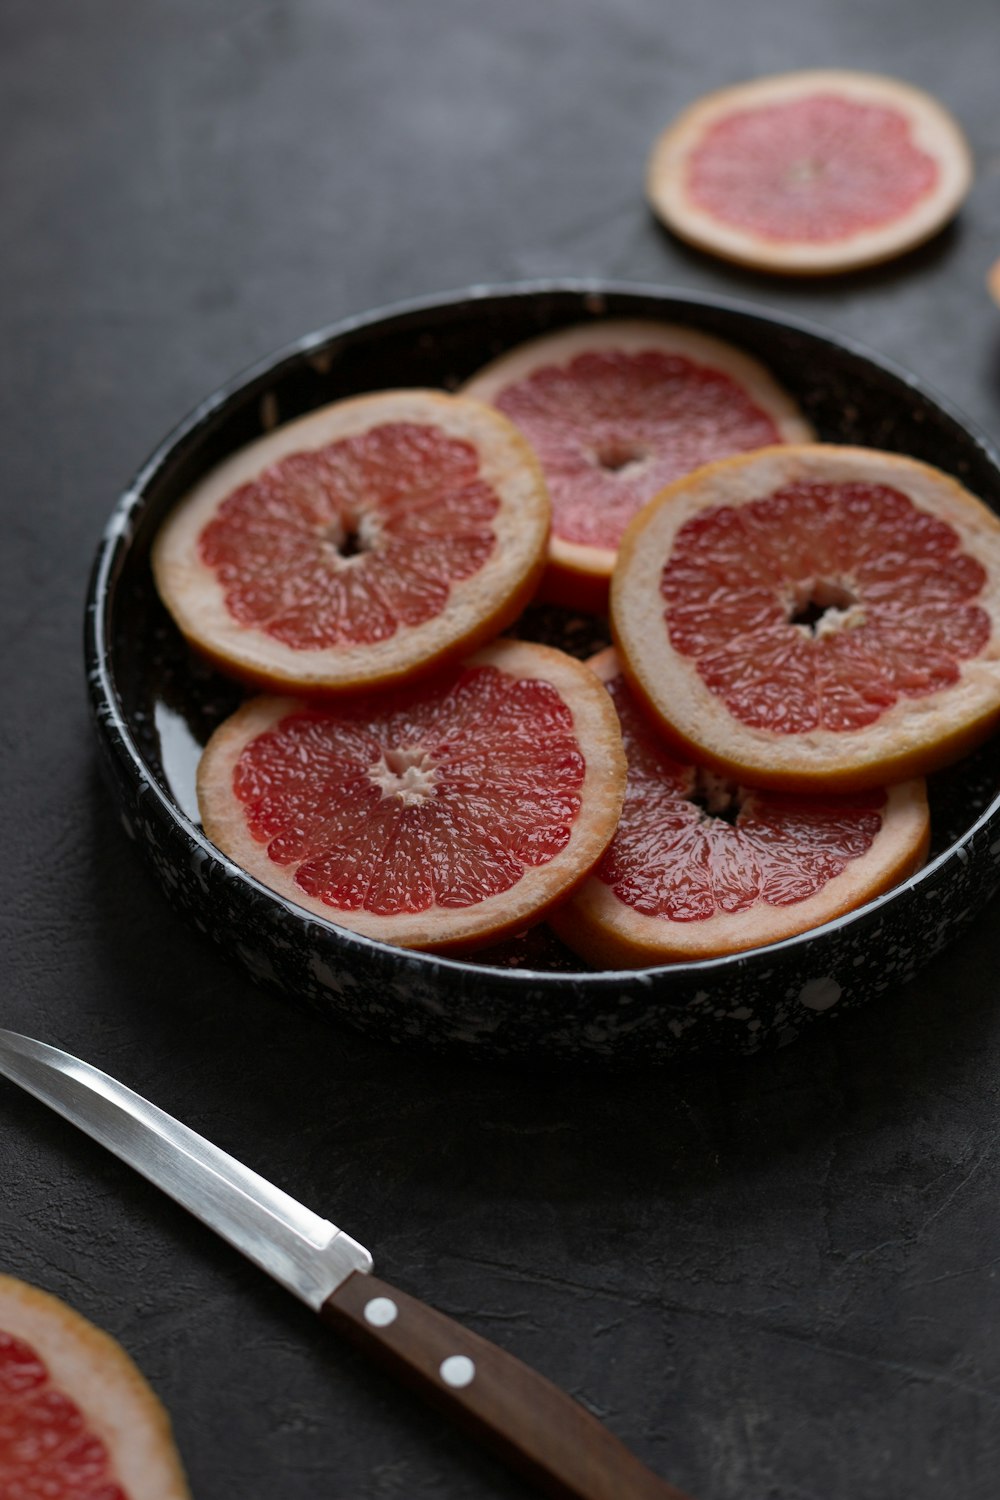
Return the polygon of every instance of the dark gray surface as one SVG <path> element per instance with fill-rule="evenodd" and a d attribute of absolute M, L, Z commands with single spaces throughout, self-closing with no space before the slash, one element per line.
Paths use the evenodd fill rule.
<path fill-rule="evenodd" d="M 4 1024 L 80 1051 L 371 1244 L 379 1272 L 512 1349 L 583 1400 L 652 1465 L 702 1500 L 921 1500 L 995 1496 L 1000 1433 L 1000 1186 L 996 902 L 964 941 L 906 989 L 771 1056 L 647 1077 L 532 1076 L 384 1050 L 262 996 L 172 916 L 121 831 L 97 775 L 82 681 L 79 623 L 90 556 L 114 498 L 148 450 L 201 396 L 274 346 L 364 308 L 473 283 L 590 273 L 739 295 L 853 335 L 910 368 L 995 435 L 1000 431 L 1000 325 L 982 281 L 1000 246 L 1000 130 L 993 3 L 684 3 L 509 0 L 502 10 L 445 0 L 132 3 L 6 0 L 0 42 L 3 335 L 2 731 Z M 100 1150 L 5 1085 L 0 1091 L 0 1265 L 65 1297 L 127 1345 L 170 1409 L 196 1497 L 356 1497 L 452 1500 L 521 1495 L 523 1488 L 326 1335 L 304 1310 Z M 965 123 L 977 158 L 978 180 L 957 228 L 894 267 L 820 285 L 774 282 L 696 257 L 658 230 L 640 196 L 646 149 L 674 111 L 703 90 L 759 72 L 833 63 L 887 71 L 934 89 Z"/>

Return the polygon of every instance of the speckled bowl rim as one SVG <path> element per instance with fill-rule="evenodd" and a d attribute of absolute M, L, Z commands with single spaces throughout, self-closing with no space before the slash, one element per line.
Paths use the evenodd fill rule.
<path fill-rule="evenodd" d="M 116 502 L 99 544 L 87 592 L 85 651 L 92 707 L 128 777 L 157 799 L 162 811 L 202 856 L 223 868 L 229 876 L 310 929 L 326 929 L 343 949 L 344 957 L 374 955 L 403 966 L 414 965 L 423 975 L 473 973 L 483 984 L 493 981 L 504 991 L 516 980 L 528 980 L 535 989 L 572 983 L 617 994 L 631 987 L 645 991 L 658 981 L 673 986 L 685 978 L 711 975 L 807 947 L 818 937 L 843 933 L 935 881 L 944 867 L 967 858 L 968 847 L 989 826 L 1000 823 L 1000 791 L 964 833 L 914 875 L 872 901 L 819 927 L 776 943 L 738 953 L 635 970 L 545 970 L 503 967 L 392 947 L 324 921 L 265 886 L 223 856 L 159 785 L 136 741 L 121 702 L 113 672 L 109 630 L 115 589 L 147 501 L 147 490 L 181 447 L 195 443 L 230 407 L 246 401 L 283 369 L 317 357 L 332 342 L 387 322 L 496 298 L 561 296 L 646 298 L 758 321 L 834 347 L 911 390 L 961 429 L 987 462 L 1000 473 L 1000 455 L 984 435 L 962 412 L 909 372 L 855 340 L 805 320 L 744 301 L 651 283 L 584 278 L 487 284 L 401 301 L 343 319 L 299 338 L 250 365 L 199 403 L 155 448 Z"/>

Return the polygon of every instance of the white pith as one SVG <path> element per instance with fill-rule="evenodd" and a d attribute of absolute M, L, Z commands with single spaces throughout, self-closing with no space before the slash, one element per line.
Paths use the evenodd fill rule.
<path fill-rule="evenodd" d="M 405 806 L 419 806 L 434 795 L 436 769 L 427 750 L 420 746 L 403 749 L 388 749 L 367 769 L 369 778 L 379 789 L 383 800 L 395 797 Z"/>

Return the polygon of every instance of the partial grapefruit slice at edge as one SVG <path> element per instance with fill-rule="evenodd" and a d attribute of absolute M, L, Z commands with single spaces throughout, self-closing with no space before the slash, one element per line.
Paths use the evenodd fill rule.
<path fill-rule="evenodd" d="M 698 248 L 753 269 L 796 275 L 820 275 L 852 270 L 891 259 L 930 238 L 952 218 L 966 196 L 972 181 L 972 157 L 964 134 L 952 115 L 931 95 L 911 85 L 882 75 L 828 68 L 765 77 L 714 92 L 693 103 L 656 140 L 647 169 L 647 193 L 654 211 L 673 232 Z M 698 201 L 689 181 L 693 158 L 712 130 L 749 112 L 789 105 L 817 96 L 832 97 L 863 108 L 887 111 L 907 126 L 911 146 L 935 165 L 934 183 L 900 216 L 824 242 L 767 235 L 713 212 Z M 803 143 L 801 163 L 788 168 L 801 174 L 800 190 L 808 193 L 810 172 L 820 187 L 827 164 L 811 161 Z M 762 202 L 770 196 L 764 184 L 761 189 Z M 791 130 L 777 132 L 787 141 Z"/>
<path fill-rule="evenodd" d="M 413 389 L 349 398 L 281 427 L 237 452 L 202 480 L 171 512 L 155 540 L 151 561 L 158 591 L 187 641 L 226 672 L 257 686 L 319 694 L 354 691 L 406 679 L 475 650 L 513 622 L 535 591 L 544 566 L 550 513 L 545 482 L 531 448 L 510 422 L 484 404 L 438 392 Z M 204 561 L 204 541 L 245 494 L 254 495 L 255 550 L 240 564 L 239 536 L 222 538 L 238 578 L 243 565 L 247 593 L 269 589 L 280 564 L 271 557 L 282 538 L 269 508 L 291 465 L 304 465 L 303 497 L 294 521 L 298 546 L 282 600 L 294 618 L 304 573 L 314 574 L 316 598 L 298 606 L 303 636 L 324 626 L 329 644 L 289 644 L 262 608 L 260 623 L 235 618 L 218 565 Z M 450 514 L 436 521 L 420 468 L 394 467 L 379 450 L 369 458 L 363 447 L 400 432 L 423 434 L 444 449 L 441 466 L 461 469 L 449 495 L 460 516 L 468 502 L 474 511 L 465 541 L 479 550 L 457 575 L 448 573 L 449 560 L 463 541 Z M 350 488 L 351 527 L 360 540 L 352 555 L 342 556 L 344 524 L 309 493 L 309 466 L 328 464 L 336 481 Z M 373 639 L 359 639 L 354 603 L 371 606 L 380 618 Z M 382 496 L 392 508 L 394 558 L 386 574 L 387 526 Z M 346 593 L 327 622 L 323 585 Z M 434 549 L 435 576 L 427 578 L 416 555 L 425 547 Z M 423 614 L 412 624 L 404 619 L 409 588 Z M 417 488 L 418 501 L 409 517 L 404 503 L 409 485 Z M 321 474 L 314 487 L 322 496 L 325 480 Z M 419 460 L 419 442 L 409 443 Z M 370 586 L 376 568 L 384 571 Z"/>
<path fill-rule="evenodd" d="M 377 940 L 440 952 L 462 951 L 530 926 L 587 875 L 614 833 L 624 793 L 625 765 L 617 717 L 605 689 L 585 665 L 552 648 L 508 640 L 497 643 L 412 691 L 321 707 L 292 699 L 252 699 L 216 731 L 204 752 L 197 777 L 205 834 L 245 872 L 312 914 Z M 317 785 L 316 767 L 328 773 L 335 804 L 319 800 L 303 808 L 282 798 L 285 764 L 298 776 L 311 763 L 308 779 Z M 271 857 L 279 839 L 301 835 L 303 841 L 282 864 Z M 305 750 L 282 748 L 289 723 Z M 314 728 L 322 743 L 318 757 L 310 746 Z M 254 768 L 266 753 L 267 768 Z"/>
<path fill-rule="evenodd" d="M 589 663 L 617 698 L 630 772 L 619 830 L 596 869 L 565 904 L 552 913 L 548 921 L 567 946 L 600 968 L 639 968 L 711 958 L 764 946 L 818 927 L 870 901 L 920 869 L 926 857 L 930 831 L 925 782 L 919 777 L 886 789 L 883 801 L 869 792 L 838 805 L 835 799 L 797 799 L 746 789 L 733 789 L 740 816 L 714 817 L 699 808 L 696 768 L 676 762 L 650 732 L 627 692 L 616 652 L 611 647 Z M 795 870 L 804 890 L 815 884 L 816 890 L 797 900 L 787 900 L 788 868 Z M 830 878 L 804 880 L 800 872 L 816 855 Z M 750 870 L 760 883 L 760 896 L 750 904 L 744 890 Z M 710 915 L 690 916 L 693 902 L 715 908 Z M 691 860 L 699 865 L 692 899 Z M 775 853 L 779 863 L 767 874 Z"/>
<path fill-rule="evenodd" d="M 565 471 L 566 460 L 587 480 L 603 470 L 611 498 L 622 485 L 637 493 L 629 515 L 679 472 L 663 473 L 664 459 L 657 451 L 654 424 L 643 410 L 616 418 L 610 400 L 595 424 L 569 394 L 558 411 L 547 410 L 545 394 L 529 395 L 541 372 L 556 374 L 566 383 L 594 378 L 576 374 L 581 357 L 608 355 L 630 361 L 653 356 L 679 360 L 696 375 L 734 386 L 733 399 L 754 413 L 764 435 L 758 444 L 811 441 L 814 431 L 794 400 L 756 358 L 730 343 L 694 329 L 653 320 L 609 319 L 569 327 L 516 346 L 477 372 L 463 388 L 465 395 L 500 407 L 537 446 L 553 503 L 553 524 L 549 542 L 549 561 L 539 589 L 539 599 L 587 612 L 604 613 L 618 545 L 576 541 L 560 529 L 561 495 L 573 504 L 572 478 Z M 690 445 L 692 432 L 707 422 L 705 411 L 683 407 L 672 414 L 670 394 L 666 395 L 662 424 L 664 442 L 676 444 L 679 436 Z M 710 430 L 700 440 L 701 452 L 688 469 L 739 450 L 739 443 L 728 443 Z M 545 428 L 551 422 L 561 425 L 558 469 L 546 465 Z M 604 376 L 618 389 L 609 391 L 613 401 L 629 383 L 629 364 Z M 537 411 L 520 416 L 511 399 L 523 408 L 526 395 Z"/>
<path fill-rule="evenodd" d="M 70 1500 L 85 1500 L 91 1491 L 69 1481 L 65 1490 L 58 1487 L 65 1477 L 50 1450 L 38 1439 L 53 1434 L 53 1415 L 46 1405 L 50 1393 L 68 1423 L 74 1419 L 61 1403 L 68 1398 L 82 1414 L 83 1430 L 73 1430 L 74 1447 L 85 1441 L 88 1433 L 101 1442 L 108 1453 L 108 1484 L 118 1483 L 131 1500 L 188 1500 L 189 1492 L 174 1444 L 168 1415 L 129 1356 L 113 1339 L 55 1297 L 9 1276 L 0 1275 L 0 1336 L 5 1334 L 30 1350 L 43 1365 L 49 1378 L 46 1383 L 37 1364 L 24 1363 L 24 1349 L 8 1346 L 5 1355 L 23 1371 L 30 1368 L 31 1382 L 23 1380 L 3 1397 L 5 1429 L 24 1432 L 25 1441 L 18 1445 L 22 1455 L 16 1477 L 28 1486 L 22 1493 L 36 1493 L 29 1485 L 42 1477 L 31 1468 L 30 1453 L 46 1464 L 44 1493 Z M 5 1466 L 9 1459 L 0 1459 L 0 1491 L 13 1493 L 14 1477 Z M 44 1404 L 36 1422 L 31 1409 L 35 1398 Z"/>
<path fill-rule="evenodd" d="M 804 791 L 814 786 L 841 791 L 905 779 L 947 765 L 983 741 L 1000 722 L 1000 519 L 951 477 L 917 460 L 869 450 L 818 444 L 767 449 L 706 467 L 662 492 L 635 520 L 623 540 L 611 590 L 611 628 L 630 687 L 683 757 L 703 762 L 752 785 Z M 830 488 L 850 498 L 835 531 L 815 497 Z M 895 516 L 888 534 L 866 513 L 864 495 L 873 490 Z M 815 701 L 816 722 L 799 730 L 790 729 L 799 692 Z M 854 728 L 824 728 L 824 722 L 847 721 L 837 696 L 871 720 Z M 802 604 L 825 601 L 816 624 L 796 623 Z M 833 567 L 816 567 L 825 534 L 837 556 Z M 783 573 L 782 558 L 802 545 L 810 555 Z M 742 704 L 739 718 L 726 705 L 726 692 Z"/>
<path fill-rule="evenodd" d="M 996 303 L 1000 306 L 1000 258 L 996 258 L 991 265 L 987 274 L 987 287 L 991 296 Z"/>

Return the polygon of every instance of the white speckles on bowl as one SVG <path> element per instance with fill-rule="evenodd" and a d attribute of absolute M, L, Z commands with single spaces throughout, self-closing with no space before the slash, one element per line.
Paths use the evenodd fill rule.
<path fill-rule="evenodd" d="M 148 565 L 150 541 L 171 505 L 214 464 L 272 426 L 344 395 L 400 385 L 455 387 L 489 359 L 525 339 L 594 316 L 658 318 L 688 324 L 741 345 L 762 360 L 797 398 L 823 439 L 906 452 L 949 471 L 1000 511 L 1000 470 L 996 456 L 962 419 L 904 375 L 846 342 L 743 306 L 634 286 L 587 283 L 484 289 L 379 313 L 309 336 L 210 398 L 163 443 L 117 504 L 98 552 L 86 610 L 86 661 L 95 729 L 124 828 L 151 862 L 167 897 L 263 985 L 395 1043 L 419 1042 L 493 1057 L 651 1061 L 716 1049 L 747 1052 L 791 1040 L 802 1026 L 823 1023 L 903 982 L 974 919 L 1000 882 L 1000 811 L 996 748 L 989 744 L 967 761 L 932 778 L 933 854 L 923 871 L 867 907 L 802 937 L 742 955 L 639 972 L 588 972 L 544 930 L 471 961 L 438 958 L 379 945 L 317 919 L 265 889 L 216 852 L 195 822 L 190 792 L 193 763 L 213 727 L 240 702 L 241 690 L 189 655 L 156 598 Z M 534 612 L 525 633 L 536 633 L 582 656 L 599 643 L 600 632 L 551 610 Z"/>
<path fill-rule="evenodd" d="M 807 982 L 800 991 L 797 998 L 799 1004 L 815 1011 L 825 1011 L 837 1004 L 844 992 L 843 987 L 831 974 Z"/>

